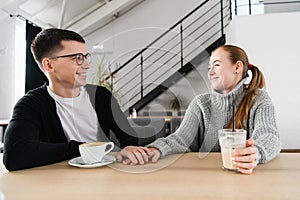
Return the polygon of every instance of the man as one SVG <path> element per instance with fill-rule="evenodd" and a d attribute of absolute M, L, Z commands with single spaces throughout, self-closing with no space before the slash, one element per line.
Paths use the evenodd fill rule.
<path fill-rule="evenodd" d="M 137 139 L 134 131 L 130 126 L 115 99 L 109 91 L 102 87 L 86 84 L 86 75 L 87 71 L 90 67 L 89 63 L 90 55 L 86 49 L 84 39 L 78 34 L 71 31 L 59 29 L 46 29 L 39 33 L 33 41 L 31 45 L 31 50 L 37 63 L 49 80 L 49 85 L 44 85 L 36 89 L 29 92 L 17 102 L 14 108 L 13 115 L 5 133 L 3 162 L 8 170 L 17 170 L 50 164 L 79 156 L 79 144 L 86 142 L 103 141 L 107 141 L 111 139 L 110 130 L 114 133 L 121 147 L 137 144 Z"/>

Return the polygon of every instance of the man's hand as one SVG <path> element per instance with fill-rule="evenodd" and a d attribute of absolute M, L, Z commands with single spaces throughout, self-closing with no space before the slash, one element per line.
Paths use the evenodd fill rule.
<path fill-rule="evenodd" d="M 154 148 L 149 148 L 138 146 L 128 146 L 121 150 L 117 156 L 117 160 L 122 163 L 128 165 L 138 165 L 138 164 L 142 165 L 149 162 L 150 159 L 154 164 L 160 157 L 160 152 L 158 149 Z"/>

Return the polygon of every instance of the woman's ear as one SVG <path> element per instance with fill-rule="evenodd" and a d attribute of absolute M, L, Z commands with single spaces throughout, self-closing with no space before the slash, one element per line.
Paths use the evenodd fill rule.
<path fill-rule="evenodd" d="M 239 61 L 236 62 L 236 69 L 235 69 L 237 74 L 242 73 L 243 72 L 243 68 L 244 66 L 243 62 L 239 60 Z"/>
<path fill-rule="evenodd" d="M 54 68 L 53 70 L 53 67 L 51 63 L 51 60 L 48 58 L 44 58 L 42 61 L 42 66 L 44 70 L 44 71 L 50 73 L 48 72 L 53 72 Z"/>

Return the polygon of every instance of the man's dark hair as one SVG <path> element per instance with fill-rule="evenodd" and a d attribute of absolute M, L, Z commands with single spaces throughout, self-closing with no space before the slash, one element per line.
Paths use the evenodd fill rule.
<path fill-rule="evenodd" d="M 79 42 L 84 43 L 85 43 L 85 41 L 82 36 L 81 36 L 77 33 L 73 31 L 61 29 L 53 28 L 49 28 L 51 29 L 46 29 L 41 31 L 34 39 L 31 44 L 31 51 L 36 61 L 41 65 L 43 58 L 47 57 L 51 57 L 53 53 L 62 49 L 63 49 L 61 42 L 70 40 Z"/>

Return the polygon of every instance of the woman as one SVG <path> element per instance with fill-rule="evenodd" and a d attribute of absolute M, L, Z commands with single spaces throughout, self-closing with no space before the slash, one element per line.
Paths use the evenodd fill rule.
<path fill-rule="evenodd" d="M 208 75 L 213 90 L 211 94 L 203 94 L 195 97 L 189 106 L 183 121 L 177 131 L 165 138 L 158 139 L 145 147 L 140 147 L 128 146 L 121 151 L 118 156 L 118 160 L 126 164 L 143 164 L 149 161 L 156 162 L 159 158 L 170 154 L 194 151 L 220 151 L 220 147 L 218 143 L 218 129 L 231 127 L 232 121 L 232 107 L 236 106 L 235 119 L 235 128 L 247 129 L 248 138 L 245 149 L 235 151 L 235 156 L 233 162 L 237 163 L 238 171 L 245 174 L 251 174 L 258 163 L 265 163 L 277 156 L 280 151 L 280 138 L 276 124 L 274 108 L 270 98 L 264 89 L 265 83 L 264 76 L 257 67 L 250 64 L 247 56 L 244 50 L 236 46 L 230 45 L 225 45 L 218 48 L 212 52 L 208 69 Z M 247 84 L 248 71 L 252 72 L 252 80 Z"/>

